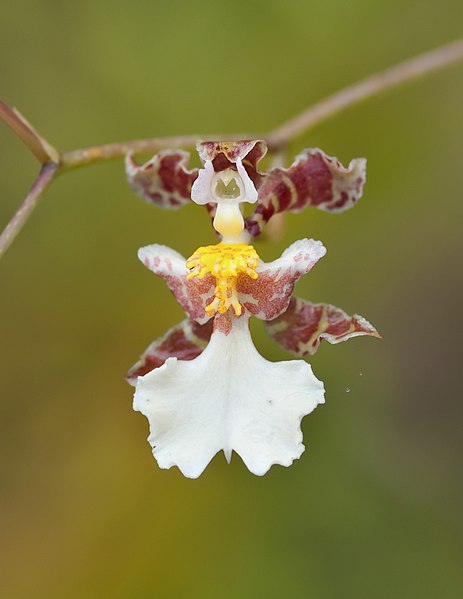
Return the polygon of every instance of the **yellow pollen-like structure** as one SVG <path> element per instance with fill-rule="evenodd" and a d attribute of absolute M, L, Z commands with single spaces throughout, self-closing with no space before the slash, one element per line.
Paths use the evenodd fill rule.
<path fill-rule="evenodd" d="M 186 265 L 190 272 L 186 279 L 197 277 L 201 280 L 206 274 L 210 274 L 215 278 L 216 284 L 213 301 L 206 308 L 206 315 L 211 316 L 218 312 L 222 314 L 232 307 L 236 316 L 240 316 L 242 312 L 242 307 L 238 300 L 236 285 L 238 276 L 243 274 L 257 280 L 258 275 L 255 269 L 258 265 L 259 257 L 253 246 L 244 244 L 230 244 L 220 243 L 218 244 L 198 248 L 191 257 L 187 260 Z"/>

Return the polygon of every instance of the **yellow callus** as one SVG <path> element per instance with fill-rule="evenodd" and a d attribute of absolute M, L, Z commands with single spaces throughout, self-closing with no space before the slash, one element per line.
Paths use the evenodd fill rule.
<path fill-rule="evenodd" d="M 238 300 L 236 289 L 236 283 L 239 275 L 246 275 L 253 279 L 258 279 L 257 268 L 259 257 L 253 246 L 244 244 L 232 244 L 220 243 L 218 244 L 198 248 L 191 257 L 187 260 L 186 265 L 190 272 L 186 278 L 190 279 L 196 277 L 201 279 L 209 273 L 215 278 L 216 284 L 214 292 L 214 299 L 206 308 L 206 315 L 211 316 L 218 312 L 223 315 L 231 306 L 236 316 L 240 316 L 242 312 L 242 307 Z"/>

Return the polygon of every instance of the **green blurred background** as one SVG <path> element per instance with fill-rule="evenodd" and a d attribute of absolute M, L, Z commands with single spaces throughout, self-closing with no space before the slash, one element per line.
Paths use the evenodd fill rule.
<path fill-rule="evenodd" d="M 164 242 L 185 254 L 215 239 L 205 212 L 192 205 L 179 212 L 161 212 L 137 199 L 126 186 L 122 162 L 94 166 L 67 174 L 56 182 L 0 264 L 0 449 L 0 596 L 7 598 L 274 598 L 285 597 L 346 598 L 454 598 L 462 596 L 461 371 L 460 344 L 463 160 L 463 66 L 453 67 L 356 107 L 294 141 L 290 154 L 315 145 L 345 162 L 366 155 L 369 167 L 364 197 L 355 209 L 337 217 L 311 209 L 289 218 L 281 240 L 257 243 L 261 257 L 270 261 L 295 239 L 308 236 L 323 240 L 329 254 L 298 286 L 297 294 L 365 315 L 383 333 L 384 340 L 356 339 L 337 346 L 323 345 L 310 363 L 327 388 L 327 403 L 303 421 L 306 452 L 290 469 L 275 467 L 262 479 L 249 474 L 236 454 L 230 466 L 218 455 L 198 481 L 185 480 L 176 469 L 159 471 L 147 443 L 147 420 L 131 410 L 132 389 L 122 380 L 127 369 L 150 342 L 183 317 L 165 285 L 137 262 L 138 246 Z M 18 0 L 3 4 L 0 25 L 0 96 L 23 112 L 52 143 L 63 149 L 155 135 L 268 130 L 323 96 L 380 69 L 462 36 L 462 0 L 381 0 L 189 2 L 135 0 L 131 3 Z M 37 173 L 37 162 L 3 124 L 0 128 L 1 224 L 5 225 Z M 291 357 L 267 340 L 260 326 L 253 327 L 256 344 L 267 358 L 277 360 Z"/>

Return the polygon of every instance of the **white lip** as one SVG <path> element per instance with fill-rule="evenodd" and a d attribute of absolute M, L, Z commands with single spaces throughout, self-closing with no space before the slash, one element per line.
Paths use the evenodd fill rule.
<path fill-rule="evenodd" d="M 168 358 L 164 365 L 138 378 L 133 407 L 148 418 L 150 425 L 149 442 L 153 449 L 153 453 L 161 469 L 177 466 L 186 477 L 195 478 L 199 476 L 216 453 L 223 450 L 229 462 L 233 450 L 241 457 L 249 470 L 259 476 L 265 474 L 274 463 L 288 466 L 304 452 L 300 420 L 324 401 L 324 386 L 314 375 L 310 365 L 301 360 L 295 360 L 272 363 L 264 359 L 254 347 L 249 332 L 248 317 L 232 318 L 231 329 L 228 335 L 215 330 L 206 349 L 195 360 L 187 361 Z"/>

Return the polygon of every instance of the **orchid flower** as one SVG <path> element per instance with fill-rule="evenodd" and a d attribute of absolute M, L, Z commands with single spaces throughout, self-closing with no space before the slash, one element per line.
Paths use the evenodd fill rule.
<path fill-rule="evenodd" d="M 262 261 L 251 243 L 275 213 L 286 211 L 298 211 L 310 205 L 332 212 L 342 211 L 354 205 L 361 195 L 365 177 L 365 160 L 354 159 L 347 168 L 317 149 L 303 151 L 289 168 L 274 168 L 265 174 L 257 166 L 267 149 L 263 141 L 201 142 L 197 148 L 205 168 L 187 169 L 188 153 L 176 150 L 161 151 L 140 167 L 129 153 L 126 163 L 129 184 L 144 199 L 161 207 L 175 209 L 193 200 L 196 204 L 206 205 L 213 218 L 213 226 L 222 239 L 218 244 L 200 247 L 187 260 L 174 250 L 162 245 L 150 245 L 139 250 L 139 258 L 147 268 L 164 279 L 188 317 L 151 344 L 129 372 L 127 379 L 135 388 L 133 408 L 148 417 L 150 428 L 149 442 L 159 466 L 163 468 L 178 467 L 186 477 L 197 478 L 217 453 L 223 451 L 228 462 L 234 450 L 253 474 L 264 475 L 273 464 L 288 466 L 304 452 L 300 425 L 302 418 L 324 402 L 324 386 L 313 374 L 311 366 L 302 359 L 270 363 L 258 353 L 250 337 L 249 322 L 251 315 L 264 320 L 269 334 L 282 346 L 300 357 L 314 353 L 323 339 L 335 344 L 358 335 L 379 336 L 373 326 L 360 316 L 349 316 L 339 308 L 326 304 L 314 304 L 292 296 L 294 285 L 301 276 L 309 272 L 326 252 L 322 242 L 311 239 L 296 240 L 278 259 L 268 263 Z M 255 205 L 251 215 L 244 220 L 239 206 L 245 202 Z"/>

